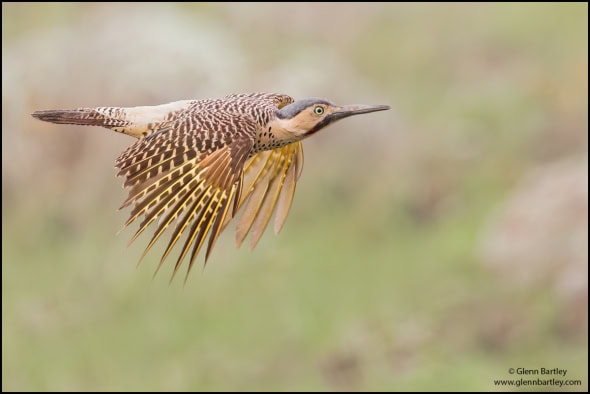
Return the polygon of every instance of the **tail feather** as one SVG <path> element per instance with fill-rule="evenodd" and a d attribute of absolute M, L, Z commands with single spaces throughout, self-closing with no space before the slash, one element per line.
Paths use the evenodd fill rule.
<path fill-rule="evenodd" d="M 110 127 L 115 126 L 124 126 L 126 122 L 122 120 L 117 120 L 103 114 L 91 108 L 80 108 L 82 109 L 66 110 L 45 110 L 35 111 L 32 116 L 43 121 L 59 124 L 90 125 Z"/>

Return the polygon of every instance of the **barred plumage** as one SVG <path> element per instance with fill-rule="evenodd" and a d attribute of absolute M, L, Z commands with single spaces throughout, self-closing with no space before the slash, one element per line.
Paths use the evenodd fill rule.
<path fill-rule="evenodd" d="M 286 220 L 303 164 L 303 153 L 300 140 L 339 119 L 352 115 L 388 109 L 388 106 L 337 106 L 323 99 L 310 99 L 295 101 L 289 96 L 280 94 L 253 93 L 229 95 L 222 99 L 186 100 L 162 105 L 127 108 L 109 107 L 40 111 L 33 113 L 36 118 L 53 123 L 101 126 L 136 137 L 138 141 L 125 150 L 116 160 L 117 175 L 125 177 L 124 186 L 129 188 L 129 195 L 120 208 L 133 207 L 124 228 L 141 217 L 139 228 L 132 238 L 131 243 L 153 223 L 157 221 L 157 227 L 141 258 L 143 258 L 168 227 L 174 229 L 158 266 L 158 270 L 183 234 L 187 235 L 174 269 L 173 277 L 192 247 L 187 272 L 187 276 L 208 234 L 209 237 L 205 258 L 207 260 L 219 235 L 242 206 L 244 211 L 237 225 L 236 239 L 239 246 L 251 231 L 251 248 L 255 247 L 275 211 L 274 231 L 278 234 Z"/>

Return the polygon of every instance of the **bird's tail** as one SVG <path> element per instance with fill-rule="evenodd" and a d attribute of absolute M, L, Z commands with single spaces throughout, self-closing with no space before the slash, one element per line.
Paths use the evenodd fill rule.
<path fill-rule="evenodd" d="M 43 121 L 59 124 L 68 124 L 79 125 L 100 126 L 104 127 L 139 138 L 140 138 L 162 127 L 164 123 L 175 119 L 178 113 L 188 108 L 193 101 L 185 100 L 157 106 L 129 107 L 130 108 L 114 107 L 82 108 L 70 110 L 45 110 L 35 111 L 32 116 Z"/>
<path fill-rule="evenodd" d="M 35 111 L 32 116 L 43 121 L 59 124 L 64 124 L 85 125 L 111 127 L 116 126 L 125 126 L 126 121 L 122 119 L 118 119 L 101 111 L 99 112 L 102 108 L 79 108 L 81 109 L 67 110 L 45 110 Z"/>

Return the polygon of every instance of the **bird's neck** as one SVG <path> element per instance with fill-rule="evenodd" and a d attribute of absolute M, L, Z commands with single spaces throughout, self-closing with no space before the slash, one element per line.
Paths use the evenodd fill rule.
<path fill-rule="evenodd" d="M 305 135 L 308 129 L 306 125 L 300 124 L 293 119 L 284 119 L 276 118 L 267 123 L 266 130 L 275 138 L 279 140 L 283 141 L 293 142 L 301 140 Z"/>

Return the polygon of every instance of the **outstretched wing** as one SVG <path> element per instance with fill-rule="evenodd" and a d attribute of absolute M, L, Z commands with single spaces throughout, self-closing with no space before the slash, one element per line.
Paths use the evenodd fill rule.
<path fill-rule="evenodd" d="M 121 207 L 134 206 L 124 227 L 143 217 L 138 230 L 132 238 L 131 243 L 153 223 L 157 220 L 157 227 L 143 254 L 142 259 L 166 230 L 173 227 L 171 237 L 158 266 L 158 270 L 183 234 L 187 235 L 174 269 L 173 276 L 177 271 L 192 245 L 187 277 L 208 233 L 209 238 L 205 260 L 206 261 L 222 229 L 222 225 L 228 216 L 232 216 L 237 206 L 242 180 L 243 168 L 250 154 L 256 124 L 248 118 L 216 112 L 215 128 L 207 128 L 197 120 L 189 116 L 176 122 L 168 128 L 160 130 L 138 141 L 124 152 L 116 161 L 116 166 L 119 170 L 118 174 L 127 177 L 124 186 L 130 188 L 128 197 Z M 200 113 L 200 120 L 205 117 Z"/>
<path fill-rule="evenodd" d="M 244 171 L 243 191 L 237 207 L 245 205 L 236 229 L 236 242 L 239 247 L 251 230 L 250 246 L 252 250 L 260 239 L 270 220 L 272 214 L 275 209 L 274 233 L 278 234 L 286 221 L 291 205 L 295 190 L 296 183 L 301 174 L 303 166 L 303 152 L 301 142 L 297 142 L 269 151 L 263 151 L 254 156 L 245 164 Z"/>

